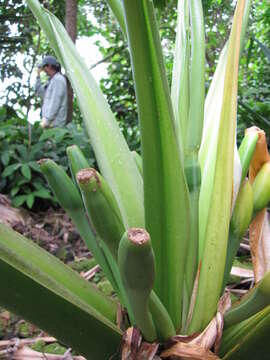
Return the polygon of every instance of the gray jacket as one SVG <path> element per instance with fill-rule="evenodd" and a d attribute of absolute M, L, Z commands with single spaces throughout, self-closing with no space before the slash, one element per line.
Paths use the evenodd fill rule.
<path fill-rule="evenodd" d="M 67 114 L 67 83 L 65 77 L 61 73 L 57 72 L 45 85 L 42 84 L 39 77 L 38 77 L 36 82 L 35 89 L 36 94 L 40 96 L 43 99 L 41 113 L 43 118 L 45 118 L 47 122 L 50 126 L 64 126 L 66 122 Z"/>

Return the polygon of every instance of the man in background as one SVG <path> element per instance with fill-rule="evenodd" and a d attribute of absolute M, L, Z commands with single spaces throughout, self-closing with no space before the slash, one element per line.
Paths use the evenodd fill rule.
<path fill-rule="evenodd" d="M 65 77 L 61 73 L 61 66 L 54 57 L 49 55 L 44 57 L 41 63 L 38 68 L 38 73 L 36 82 L 35 86 L 35 90 L 36 94 L 42 98 L 41 117 L 41 125 L 43 128 L 50 127 L 60 127 L 65 125 L 67 117 L 67 83 Z M 46 84 L 42 84 L 40 78 L 40 74 L 41 70 L 45 72 L 49 78 L 48 82 Z"/>

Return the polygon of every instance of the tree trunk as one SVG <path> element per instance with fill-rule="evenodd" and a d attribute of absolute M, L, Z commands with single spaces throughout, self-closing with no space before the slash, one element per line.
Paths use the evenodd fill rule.
<path fill-rule="evenodd" d="M 77 0 L 66 0 L 66 15 L 65 24 L 67 32 L 74 43 L 76 42 L 77 32 L 77 17 L 78 5 Z M 72 120 L 73 106 L 73 90 L 68 80 L 68 107 L 67 122 L 71 122 Z"/>

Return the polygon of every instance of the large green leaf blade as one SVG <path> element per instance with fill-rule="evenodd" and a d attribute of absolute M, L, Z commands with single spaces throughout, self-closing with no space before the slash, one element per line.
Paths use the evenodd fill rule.
<path fill-rule="evenodd" d="M 185 281 L 188 298 L 190 298 L 193 290 L 194 282 L 198 266 L 199 203 L 199 199 L 201 180 L 201 172 L 198 160 L 198 154 L 201 142 L 204 117 L 205 85 L 205 49 L 204 26 L 202 4 L 200 0 L 184 1 L 178 0 L 178 21 L 173 74 L 172 89 L 171 94 L 175 117 L 176 130 L 182 145 L 184 154 L 184 163 L 185 173 L 189 190 L 191 209 L 191 218 L 190 235 L 186 269 L 185 274 Z"/>
<path fill-rule="evenodd" d="M 176 327 L 179 328 L 181 321 L 181 304 L 185 261 L 187 244 L 189 236 L 190 212 L 189 196 L 182 163 L 179 146 L 175 130 L 172 106 L 163 61 L 161 46 L 154 14 L 154 9 L 151 1 L 144 1 L 124 0 L 124 6 L 132 64 L 141 129 L 144 184 L 144 197 L 146 228 L 150 234 L 155 254 L 157 269 L 155 287 L 157 293 L 167 309 Z"/>
<path fill-rule="evenodd" d="M 188 1 L 184 0 L 182 1 L 178 1 L 177 20 L 177 29 L 175 46 L 172 78 L 171 95 L 172 102 L 174 113 L 175 125 L 176 133 L 180 140 L 179 141 L 183 146 L 186 133 L 186 128 L 188 123 L 189 107 L 189 57 L 190 53 L 189 42 L 189 18 Z"/>
<path fill-rule="evenodd" d="M 269 359 L 269 353 L 270 349 L 269 344 L 270 318 L 270 306 L 268 306 L 250 318 L 240 323 L 230 327 L 224 330 L 219 356 L 223 359 L 239 360 L 250 359 L 259 359 L 265 360 Z"/>
<path fill-rule="evenodd" d="M 86 65 L 80 56 L 60 21 L 53 15 L 43 9 L 37 0 L 26 0 L 48 38 L 59 60 L 64 67 L 67 75 L 77 96 L 79 104 L 85 123 L 85 125 L 101 171 L 103 175 L 110 185 L 115 195 L 125 222 L 126 227 L 139 226 L 144 226 L 143 193 L 142 179 L 122 134 L 109 107 L 107 102 L 104 97 L 91 74 Z"/>
<path fill-rule="evenodd" d="M 215 173 L 213 183 L 213 188 L 206 229 L 205 242 L 203 253 L 197 297 L 189 332 L 202 330 L 210 321 L 217 309 L 217 305 L 221 294 L 226 255 L 227 243 L 232 203 L 234 152 L 236 124 L 238 67 L 240 50 L 240 40 L 242 20 L 245 1 L 239 0 L 237 6 L 230 38 L 228 46 L 228 54 L 224 77 L 224 86 L 218 134 Z"/>
<path fill-rule="evenodd" d="M 126 30 L 124 15 L 123 6 L 121 0 L 108 0 L 108 3 L 118 22 L 123 34 L 126 38 L 126 35 L 127 37 Z"/>
<path fill-rule="evenodd" d="M 1 283 L 0 304 L 40 327 L 89 358 L 107 358 L 115 353 L 121 338 L 121 333 L 114 324 L 117 308 L 116 304 L 105 296 L 53 256 L 33 243 L 4 225 L 0 225 L 0 265 Z"/>
<path fill-rule="evenodd" d="M 224 82 L 228 48 L 228 43 L 226 43 L 220 55 L 217 67 L 208 92 L 205 102 L 205 117 L 202 141 L 199 154 L 199 158 L 202 174 L 202 179 L 199 206 L 199 216 L 200 220 L 199 225 L 199 258 L 201 258 L 203 251 L 205 239 L 206 226 L 208 221 L 209 208 L 211 203 L 211 197 L 213 193 L 213 185 L 215 170 L 217 147 L 217 143 L 221 112 L 224 87 Z M 242 23 L 240 48 L 243 49 L 245 36 L 251 4 L 251 0 L 246 0 Z M 239 186 L 240 182 L 239 180 L 241 168 L 239 164 L 239 156 L 235 146 L 234 159 L 234 186 L 233 191 L 236 196 Z"/>

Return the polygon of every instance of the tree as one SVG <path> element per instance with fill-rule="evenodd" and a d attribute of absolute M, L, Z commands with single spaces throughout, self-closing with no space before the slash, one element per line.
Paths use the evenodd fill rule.
<path fill-rule="evenodd" d="M 66 0 L 66 8 L 65 25 L 67 32 L 74 43 L 76 42 L 77 34 L 77 19 L 78 5 L 77 0 Z M 72 121 L 73 109 L 73 91 L 70 83 L 68 80 L 68 105 L 67 122 L 68 122 Z"/>

